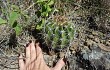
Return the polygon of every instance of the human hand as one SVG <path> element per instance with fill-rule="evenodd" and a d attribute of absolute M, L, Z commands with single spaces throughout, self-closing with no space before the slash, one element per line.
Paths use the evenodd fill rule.
<path fill-rule="evenodd" d="M 21 55 L 19 57 L 19 64 L 20 70 L 61 70 L 61 69 L 65 64 L 63 60 L 63 58 L 58 61 L 55 67 L 51 68 L 48 67 L 45 62 L 43 58 L 43 56 L 41 48 L 39 47 L 39 43 L 34 44 L 34 42 L 30 43 L 26 48 L 25 57 L 25 62 L 22 58 L 24 57 Z"/>

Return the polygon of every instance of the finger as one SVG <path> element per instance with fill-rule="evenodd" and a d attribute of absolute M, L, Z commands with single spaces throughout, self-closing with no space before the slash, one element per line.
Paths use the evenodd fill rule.
<path fill-rule="evenodd" d="M 30 62 L 31 60 L 30 65 L 30 69 L 33 69 L 36 58 L 36 52 L 34 42 L 32 40 L 32 43 L 30 45 L 30 59 L 31 57 Z"/>
<path fill-rule="evenodd" d="M 36 43 L 36 50 L 37 58 L 36 63 L 38 63 L 34 65 L 36 65 L 36 69 L 41 70 L 46 70 L 44 69 L 50 70 L 48 66 L 46 64 L 43 57 L 42 51 L 39 45 L 39 43 Z"/>
<path fill-rule="evenodd" d="M 31 61 L 34 61 L 36 58 L 36 51 L 35 46 L 33 40 L 31 44 L 30 43 L 31 52 L 30 53 Z"/>
<path fill-rule="evenodd" d="M 36 43 L 35 46 L 37 58 L 36 57 L 37 61 L 36 59 L 35 64 L 36 67 L 35 68 L 39 70 L 40 70 L 41 66 L 45 64 L 43 64 L 41 63 L 45 61 L 41 61 L 43 60 L 43 56 L 40 46 L 39 48 L 39 43 Z M 44 66 L 43 67 L 44 69 Z"/>
<path fill-rule="evenodd" d="M 23 57 L 20 53 L 19 60 L 19 64 L 20 70 L 24 70 L 24 64 Z"/>
<path fill-rule="evenodd" d="M 30 45 L 29 43 L 26 47 L 26 53 L 25 51 L 26 57 L 25 55 L 26 59 L 25 61 L 27 62 L 25 63 L 28 64 L 30 60 Z"/>
<path fill-rule="evenodd" d="M 59 60 L 56 65 L 53 69 L 56 70 L 61 70 L 61 68 L 65 65 L 65 61 L 64 63 L 63 58 Z"/>
<path fill-rule="evenodd" d="M 42 51 L 39 45 L 39 43 L 36 43 L 36 54 L 37 56 L 42 55 L 43 57 L 42 52 Z"/>

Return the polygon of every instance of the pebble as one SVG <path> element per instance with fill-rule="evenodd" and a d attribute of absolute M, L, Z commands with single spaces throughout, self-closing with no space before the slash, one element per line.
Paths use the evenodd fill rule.
<path fill-rule="evenodd" d="M 101 43 L 104 43 L 105 40 L 101 40 Z"/>
<path fill-rule="evenodd" d="M 98 45 L 100 48 L 101 49 L 105 51 L 106 51 L 110 52 L 110 47 L 105 45 L 106 44 L 99 43 Z"/>
<path fill-rule="evenodd" d="M 70 50 L 72 51 L 76 50 L 72 47 L 70 47 Z"/>
<path fill-rule="evenodd" d="M 82 38 L 81 41 L 84 42 L 85 42 L 85 39 Z"/>
<path fill-rule="evenodd" d="M 93 39 L 95 37 L 92 35 L 88 35 L 88 38 Z"/>
<path fill-rule="evenodd" d="M 100 42 L 99 38 L 95 38 L 94 41 L 98 43 L 100 43 Z"/>
<path fill-rule="evenodd" d="M 55 53 L 54 51 L 49 51 L 49 55 L 51 56 L 56 54 Z"/>
<path fill-rule="evenodd" d="M 74 54 L 77 52 L 75 51 L 70 52 L 73 54 Z"/>
<path fill-rule="evenodd" d="M 93 42 L 92 40 L 87 40 L 85 43 L 86 46 L 92 46 Z"/>
<path fill-rule="evenodd" d="M 95 50 L 93 50 L 92 53 L 89 54 L 89 58 L 92 59 L 99 59 L 104 55 L 102 53 L 98 52 Z"/>
<path fill-rule="evenodd" d="M 98 32 L 96 31 L 92 31 L 92 33 L 94 36 L 98 36 Z"/>
<path fill-rule="evenodd" d="M 53 61 L 55 61 L 56 57 L 56 55 L 50 56 L 46 54 L 44 56 L 44 60 L 46 61 L 47 65 L 51 67 L 53 65 Z"/>
<path fill-rule="evenodd" d="M 60 58 L 63 58 L 65 56 L 64 52 L 60 52 L 59 55 Z"/>
<path fill-rule="evenodd" d="M 74 42 L 70 48 L 71 51 L 73 51 L 77 50 L 78 46 L 78 42 L 75 42 L 75 44 Z"/>
<path fill-rule="evenodd" d="M 88 46 L 84 46 L 85 49 L 89 50 L 89 47 Z"/>
<path fill-rule="evenodd" d="M 106 44 L 108 46 L 110 46 L 110 42 L 107 41 Z"/>

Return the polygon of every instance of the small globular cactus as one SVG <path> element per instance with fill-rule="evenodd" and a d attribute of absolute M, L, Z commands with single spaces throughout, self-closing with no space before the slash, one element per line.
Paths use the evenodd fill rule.
<path fill-rule="evenodd" d="M 44 38 L 45 42 L 47 45 L 48 46 L 54 49 L 56 48 L 60 48 L 60 49 L 70 46 L 70 45 L 74 38 L 74 27 L 73 23 L 69 23 L 69 22 L 63 25 L 60 25 L 56 22 L 49 22 L 45 24 L 44 27 L 44 31 L 43 29 L 44 34 Z"/>

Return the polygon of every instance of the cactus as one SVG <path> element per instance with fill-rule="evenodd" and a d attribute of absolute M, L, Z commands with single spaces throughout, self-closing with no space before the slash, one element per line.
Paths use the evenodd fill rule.
<path fill-rule="evenodd" d="M 69 46 L 70 46 L 70 44 L 72 41 L 74 37 L 74 27 L 72 23 L 67 22 L 68 20 L 65 15 L 65 13 L 61 14 L 57 11 L 57 13 L 52 16 L 54 17 L 51 17 L 53 19 L 50 21 L 48 21 L 48 19 L 50 20 L 50 18 L 47 18 L 51 16 L 49 16 L 49 12 L 50 14 L 53 10 L 55 11 L 52 7 L 54 4 L 54 0 L 48 0 L 50 1 L 46 0 L 47 1 L 43 0 L 45 1 L 38 0 L 37 2 L 41 7 L 41 8 L 38 14 L 38 16 L 40 12 L 41 15 L 40 16 L 42 20 L 37 24 L 36 28 L 37 30 L 41 30 L 42 31 L 43 29 L 43 33 L 42 33 L 44 37 L 43 40 L 45 40 L 45 42 L 47 45 L 48 46 L 52 47 L 54 50 L 56 47 L 63 48 Z"/>
<path fill-rule="evenodd" d="M 70 46 L 70 43 L 73 41 L 74 37 L 74 28 L 73 23 L 69 23 L 69 22 L 64 25 L 59 25 L 58 22 L 49 22 L 45 24 L 44 27 L 44 31 L 43 29 L 44 34 L 44 38 L 45 42 L 47 45 L 48 46 L 49 46 L 54 49 L 57 47 L 62 49 L 63 48 Z"/>

